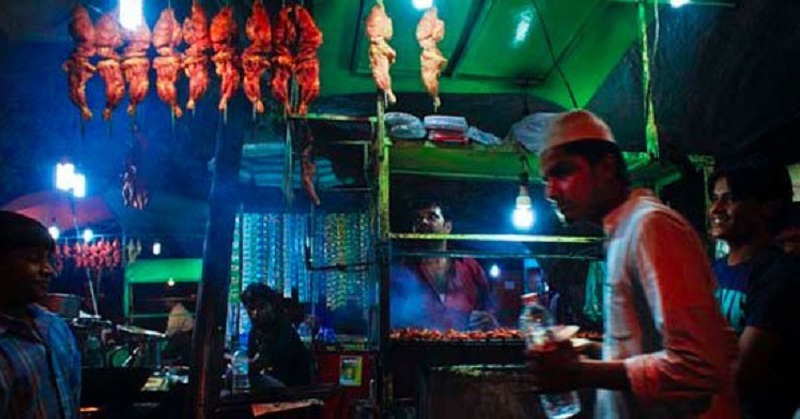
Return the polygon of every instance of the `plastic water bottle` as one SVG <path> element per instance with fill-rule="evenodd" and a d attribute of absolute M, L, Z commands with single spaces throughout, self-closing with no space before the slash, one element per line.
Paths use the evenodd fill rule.
<path fill-rule="evenodd" d="M 249 358 L 246 349 L 241 348 L 235 352 L 232 359 L 232 385 L 231 392 L 234 394 L 241 394 L 250 392 L 249 371 Z"/>
<path fill-rule="evenodd" d="M 533 349 L 555 341 L 555 336 L 553 330 L 554 322 L 552 316 L 545 307 L 540 304 L 536 293 L 522 295 L 523 308 L 519 320 L 520 331 L 525 336 L 527 349 Z M 541 406 L 549 419 L 563 419 L 572 417 L 581 411 L 580 401 L 576 391 L 564 393 L 553 393 L 540 395 Z"/>

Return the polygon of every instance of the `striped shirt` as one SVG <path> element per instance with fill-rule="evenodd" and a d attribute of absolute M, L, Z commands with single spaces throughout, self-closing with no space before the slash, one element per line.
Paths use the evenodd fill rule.
<path fill-rule="evenodd" d="M 79 417 L 80 385 L 81 372 L 80 367 L 80 354 L 71 331 L 65 322 L 56 315 L 36 305 L 29 305 L 28 310 L 34 320 L 34 328 L 17 318 L 0 313 L 0 418 L 49 419 L 61 418 L 70 419 Z"/>

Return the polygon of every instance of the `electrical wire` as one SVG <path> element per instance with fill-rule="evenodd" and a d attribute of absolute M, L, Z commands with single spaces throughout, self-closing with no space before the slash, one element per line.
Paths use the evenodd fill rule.
<path fill-rule="evenodd" d="M 550 35 L 543 17 L 540 11 L 537 0 L 531 0 L 534 7 L 544 35 L 546 44 L 554 66 L 563 82 L 569 94 L 574 109 L 579 107 L 571 85 L 563 72 L 555 54 Z"/>

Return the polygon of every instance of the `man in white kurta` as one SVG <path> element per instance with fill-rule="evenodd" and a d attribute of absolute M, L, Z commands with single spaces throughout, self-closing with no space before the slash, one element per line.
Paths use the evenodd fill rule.
<path fill-rule="evenodd" d="M 630 190 L 624 161 L 607 124 L 586 110 L 557 114 L 548 128 L 540 154 L 547 195 L 568 222 L 587 221 L 602 225 L 606 234 L 608 275 L 604 284 L 604 336 L 602 361 L 579 359 L 569 345 L 561 345 L 556 351 L 530 352 L 531 370 L 541 390 L 559 391 L 583 387 L 599 388 L 595 418 L 641 418 L 738 417 L 738 411 L 732 395 L 732 365 L 736 358 L 736 338 L 719 312 L 714 297 L 714 280 L 702 243 L 694 230 L 678 213 L 662 204 L 647 190 Z"/>

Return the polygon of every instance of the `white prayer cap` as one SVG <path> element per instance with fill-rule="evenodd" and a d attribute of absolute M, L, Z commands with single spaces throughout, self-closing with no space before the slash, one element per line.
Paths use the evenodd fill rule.
<path fill-rule="evenodd" d="M 607 141 L 616 144 L 611 130 L 607 124 L 591 112 L 584 110 L 574 110 L 557 114 L 553 117 L 547 127 L 542 145 L 539 151 L 539 155 L 543 154 L 547 151 L 566 144 L 578 141 L 585 140 Z"/>

